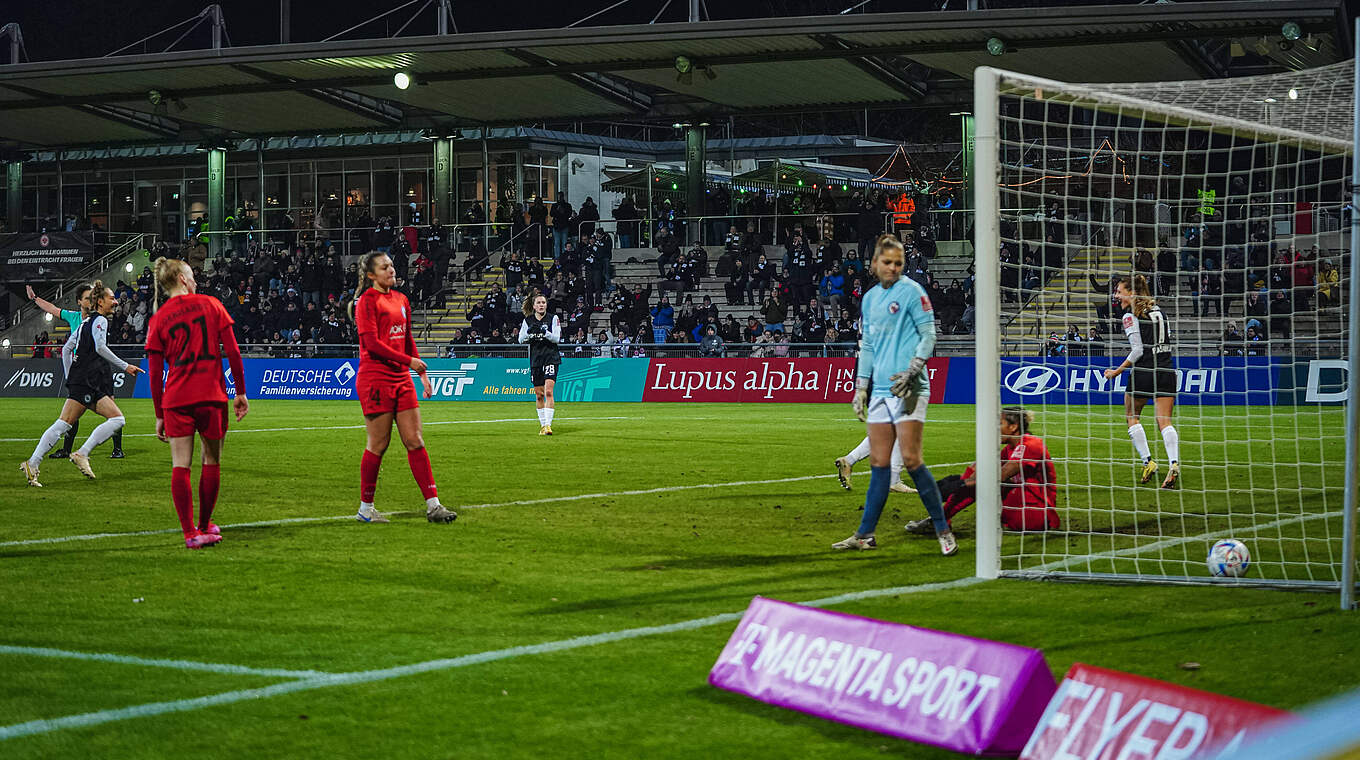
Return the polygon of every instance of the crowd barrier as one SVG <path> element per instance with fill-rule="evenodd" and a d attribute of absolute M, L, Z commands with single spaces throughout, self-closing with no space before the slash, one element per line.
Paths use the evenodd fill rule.
<path fill-rule="evenodd" d="M 787 403 L 849 403 L 854 387 L 855 359 L 845 358 L 567 358 L 560 367 L 555 393 L 561 401 Z M 1343 405 L 1348 375 L 1345 360 L 1274 357 L 1190 357 L 1178 358 L 1178 405 Z M 1003 404 L 1122 405 L 1128 374 L 1107 381 L 1102 374 L 1114 362 L 1098 357 L 1011 357 L 1001 360 L 1001 400 Z M 353 400 L 358 359 L 246 359 L 245 389 L 251 398 Z M 527 360 L 515 358 L 455 358 L 428 360 L 434 400 L 521 401 L 533 398 Z M 59 397 L 64 395 L 64 379 L 59 359 L 0 359 L 0 397 Z M 976 359 L 949 357 L 929 360 L 931 403 L 974 404 Z M 143 373 L 134 384 L 123 373 L 114 373 L 115 396 L 149 398 L 149 386 Z M 227 374 L 228 385 L 234 389 L 236 380 Z"/>

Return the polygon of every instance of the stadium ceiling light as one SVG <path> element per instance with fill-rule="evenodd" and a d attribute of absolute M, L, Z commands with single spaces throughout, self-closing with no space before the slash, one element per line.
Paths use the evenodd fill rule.
<path fill-rule="evenodd" d="M 1290 100 L 1297 100 L 1299 96 L 1299 91 L 1295 88 L 1291 88 L 1288 92 L 1288 96 Z"/>
<path fill-rule="evenodd" d="M 52 320 L 52 316 L 49 312 L 44 314 L 45 321 L 50 323 Z"/>
<path fill-rule="evenodd" d="M 693 68 L 693 62 L 687 56 L 679 55 L 674 60 L 674 67 L 679 74 L 686 74 L 691 72 Z"/>
<path fill-rule="evenodd" d="M 993 56 L 1002 56 L 1006 51 L 1006 45 L 1004 41 L 997 37 L 991 37 L 986 42 L 986 49 L 989 54 Z"/>
<path fill-rule="evenodd" d="M 1263 102 L 1269 104 L 1273 104 L 1278 102 L 1276 98 L 1272 97 L 1266 97 Z"/>
<path fill-rule="evenodd" d="M 131 262 L 127 262 L 124 267 L 125 272 L 130 273 L 134 270 L 134 266 Z"/>
<path fill-rule="evenodd" d="M 163 100 L 163 94 L 158 90 L 153 89 L 148 91 L 147 96 L 148 102 L 153 106 L 159 106 Z"/>
<path fill-rule="evenodd" d="M 0 347 L 7 349 L 11 348 L 11 339 L 6 338 L 2 340 L 4 341 L 0 341 Z"/>
<path fill-rule="evenodd" d="M 403 71 L 394 73 L 393 80 L 394 85 L 400 90 L 407 90 L 411 83 L 411 78 L 409 74 Z"/>
<path fill-rule="evenodd" d="M 1295 22 L 1291 21 L 1285 23 L 1281 28 L 1281 33 L 1284 38 L 1289 41 L 1298 41 L 1302 36 L 1302 31 L 1300 25 Z"/>

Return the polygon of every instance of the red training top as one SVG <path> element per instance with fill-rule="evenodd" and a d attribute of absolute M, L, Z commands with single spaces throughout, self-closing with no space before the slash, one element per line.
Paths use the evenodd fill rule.
<path fill-rule="evenodd" d="M 1056 473 L 1053 461 L 1041 437 L 1026 434 L 1022 438 L 1019 444 L 1007 444 L 1001 451 L 1001 461 L 1021 461 L 1021 472 L 1011 479 L 1011 483 L 1024 484 L 1019 487 L 1003 489 L 1003 506 L 1011 508 L 1052 509 L 1056 507 Z"/>
<path fill-rule="evenodd" d="M 221 370 L 222 358 L 227 358 L 235 382 L 240 389 L 245 381 L 240 351 L 232 329 L 233 320 L 217 298 L 199 294 L 184 294 L 170 298 L 152 317 L 147 328 L 146 348 L 149 358 L 149 378 L 156 418 L 162 418 L 162 409 L 184 407 L 202 403 L 223 403 L 227 401 L 225 379 Z M 170 372 L 164 374 L 166 364 Z"/>
<path fill-rule="evenodd" d="M 420 356 L 410 331 L 410 308 L 407 296 L 393 289 L 384 293 L 370 287 L 360 295 L 355 304 L 354 315 L 360 342 L 360 359 L 359 376 L 368 382 L 387 381 L 398 383 L 410 383 L 410 359 Z"/>

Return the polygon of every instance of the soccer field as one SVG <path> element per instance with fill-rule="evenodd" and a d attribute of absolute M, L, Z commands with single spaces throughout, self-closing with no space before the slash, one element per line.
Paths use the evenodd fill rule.
<path fill-rule="evenodd" d="M 399 443 L 388 452 L 378 490 L 378 508 L 397 513 L 387 526 L 354 523 L 363 422 L 354 402 L 260 401 L 228 437 L 218 511 L 225 540 L 210 551 L 185 551 L 169 500 L 169 448 L 154 439 L 150 401 L 124 401 L 128 459 L 109 461 L 107 444 L 91 459 L 99 480 L 87 482 L 67 461 L 45 461 L 41 489 L 27 489 L 17 467 L 60 406 L 56 400 L 0 400 L 0 458 L 10 470 L 0 489 L 0 753 L 4 757 L 697 757 L 947 757 L 946 753 L 764 705 L 708 686 L 705 677 L 746 605 L 756 594 L 1040 648 L 1058 675 L 1079 660 L 1290 709 L 1360 686 L 1360 617 L 1336 611 L 1336 595 L 1211 587 L 1114 586 L 1009 580 L 974 583 L 971 511 L 956 520 L 963 551 L 944 559 L 933 540 L 909 537 L 899 527 L 924 513 L 916 496 L 893 495 L 880 526 L 880 550 L 843 555 L 828 548 L 856 528 L 866 476 L 847 495 L 829 465 L 864 435 L 845 405 L 562 404 L 550 438 L 540 437 L 528 403 L 426 403 L 425 434 L 444 503 L 460 513 L 453 525 L 428 525 Z M 925 455 L 939 477 L 972 459 L 974 408 L 931 408 Z M 1210 476 L 1186 473 L 1192 486 L 1236 487 L 1235 470 L 1221 468 Z M 1037 430 L 1061 458 L 1066 447 L 1054 437 L 1073 422 L 1041 419 Z M 1127 480 L 1127 440 L 1107 442 L 1122 459 L 1110 467 Z M 1103 431 L 1118 410 L 1080 410 Z"/>

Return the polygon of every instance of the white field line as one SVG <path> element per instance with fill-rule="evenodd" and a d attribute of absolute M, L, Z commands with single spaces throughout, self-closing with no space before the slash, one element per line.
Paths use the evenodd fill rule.
<path fill-rule="evenodd" d="M 47 733 L 68 728 L 82 728 L 130 719 L 197 710 L 203 708 L 326 688 L 372 682 L 526 656 L 545 654 L 643 637 L 692 630 L 739 620 L 743 613 L 733 612 L 664 625 L 630 629 L 504 649 L 383 669 L 325 675 L 252 689 L 232 691 L 198 698 L 144 704 L 49 719 L 43 719 L 0 727 L 0 740 Z M 967 577 L 951 581 L 854 592 L 803 602 L 807 606 L 820 607 L 873 598 L 962 588 L 983 583 L 983 578 Z M 1055 569 L 1107 554 L 1130 554 L 1149 549 L 1209 538 L 1205 535 L 1172 539 L 1148 545 L 1048 563 L 1047 569 Z M 1331 514 L 1287 518 L 1256 527 L 1262 530 Z"/>
<path fill-rule="evenodd" d="M 238 665 L 140 657 L 107 653 L 91 653 L 38 647 L 0 645 L 0 655 L 13 655 L 95 661 L 127 665 L 168 668 L 177 670 L 211 672 L 220 674 L 300 679 L 307 679 L 330 675 L 321 671 L 252 668 Z"/>
<path fill-rule="evenodd" d="M 462 509 L 487 509 L 500 507 L 574 501 L 625 496 L 758 485 L 764 485 L 833 478 L 835 474 L 827 474 L 760 480 L 755 480 L 659 487 L 648 489 L 594 493 L 492 503 L 461 505 L 454 507 L 455 511 Z M 0 542 L 0 547 L 40 545 L 111 538 L 146 536 L 179 533 L 179 529 L 169 528 L 156 530 L 84 534 Z M 303 517 L 247 522 L 221 526 L 224 530 L 238 528 L 261 527 L 331 521 L 354 520 L 353 514 L 338 516 Z M 944 463 L 933 466 L 940 468 L 954 467 L 965 463 Z M 416 515 L 420 512 L 391 512 L 390 515 Z"/>
<path fill-rule="evenodd" d="M 337 425 L 331 426 L 260 428 L 232 428 L 228 433 L 233 436 L 249 433 L 365 429 L 365 425 Z M 501 418 L 497 419 L 465 420 L 422 421 L 423 426 L 474 424 L 486 424 L 528 422 L 538 422 L 535 418 Z M 555 418 L 573 421 L 588 420 L 614 420 L 637 419 L 637 417 L 621 416 L 602 416 L 600 417 L 567 417 Z M 13 443 L 36 442 L 39 438 L 0 438 L 0 443 Z M 155 433 L 141 433 L 139 434 L 125 434 L 124 437 L 155 437 Z"/>
<path fill-rule="evenodd" d="M 324 675 L 257 688 L 233 691 L 196 698 L 144 704 L 49 719 L 42 719 L 0 727 L 0 740 L 47 733 L 70 728 L 84 728 L 125 720 L 193 710 L 313 690 L 381 681 L 520 657 L 547 654 L 644 637 L 694 630 L 739 620 L 744 612 L 731 612 L 664 625 L 636 628 L 491 651 L 382 669 Z M 953 581 L 848 593 L 802 603 L 817 607 L 876 597 L 919 593 L 965 587 L 983 582 L 976 578 L 964 578 Z"/>

